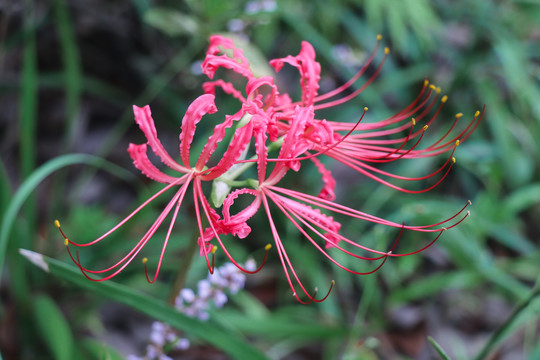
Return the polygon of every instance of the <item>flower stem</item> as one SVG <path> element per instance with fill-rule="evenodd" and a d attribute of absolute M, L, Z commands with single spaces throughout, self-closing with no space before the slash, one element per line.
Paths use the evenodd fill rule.
<path fill-rule="evenodd" d="M 199 247 L 197 241 L 199 234 L 198 230 L 193 233 L 190 239 L 185 252 L 183 261 L 176 274 L 175 279 L 170 291 L 168 299 L 169 303 L 174 304 L 175 300 L 179 293 L 181 289 L 183 289 L 186 283 L 187 277 L 197 250 Z"/>
<path fill-rule="evenodd" d="M 498 343 L 502 340 L 505 335 L 506 331 L 512 326 L 514 322 L 519 316 L 521 312 L 525 310 L 534 299 L 538 296 L 540 296 L 540 278 L 536 280 L 536 284 L 528 296 L 519 303 L 514 309 L 510 316 L 506 320 L 491 336 L 487 342 L 481 350 L 474 359 L 479 360 L 485 359 Z"/>

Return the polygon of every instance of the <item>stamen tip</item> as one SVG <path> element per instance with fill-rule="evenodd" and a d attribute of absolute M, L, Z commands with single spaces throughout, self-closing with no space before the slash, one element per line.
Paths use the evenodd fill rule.
<path fill-rule="evenodd" d="M 417 125 L 416 124 L 416 119 L 414 118 L 411 119 L 412 121 L 413 126 Z"/>
<path fill-rule="evenodd" d="M 445 231 L 448 229 L 446 227 L 442 227 L 442 230 Z"/>
<path fill-rule="evenodd" d="M 441 88 L 440 87 L 436 87 L 436 92 L 438 95 L 441 91 Z"/>
<path fill-rule="evenodd" d="M 458 113 L 454 116 L 458 119 L 463 116 L 463 113 Z"/>
<path fill-rule="evenodd" d="M 471 205 L 472 205 L 472 204 L 471 200 L 468 200 L 468 204 Z"/>
<path fill-rule="evenodd" d="M 61 226 L 59 220 L 55 220 L 54 223 L 57 228 L 60 228 Z"/>
<path fill-rule="evenodd" d="M 265 247 L 265 250 L 268 251 L 272 248 L 272 245 L 271 244 L 267 244 Z"/>
<path fill-rule="evenodd" d="M 364 107 L 364 111 L 368 112 L 366 111 L 368 111 L 368 107 Z"/>
<path fill-rule="evenodd" d="M 332 286 L 335 285 L 336 281 L 335 283 L 335 280 L 332 280 L 331 283 Z"/>
<path fill-rule="evenodd" d="M 382 35 L 381 34 L 377 34 L 377 38 L 376 36 L 377 41 L 383 40 L 382 39 Z"/>
<path fill-rule="evenodd" d="M 455 165 L 456 161 L 456 158 L 454 157 L 452 157 L 452 161 Z"/>
<path fill-rule="evenodd" d="M 427 87 L 429 85 L 429 81 L 430 80 L 426 79 L 424 81 L 424 87 Z"/>
<path fill-rule="evenodd" d="M 460 140 L 456 140 L 455 145 L 456 147 L 460 145 Z"/>
<path fill-rule="evenodd" d="M 444 103 L 448 100 L 448 96 L 446 95 L 445 95 L 441 98 L 441 102 Z"/>
<path fill-rule="evenodd" d="M 148 259 L 149 258 L 145 257 L 142 259 L 142 263 L 145 264 L 147 263 Z"/>
<path fill-rule="evenodd" d="M 477 110 L 475 113 L 475 117 L 478 117 L 480 115 L 480 111 Z"/>
<path fill-rule="evenodd" d="M 424 132 L 425 131 L 427 130 L 429 126 L 427 125 L 426 124 L 423 128 Z"/>
<path fill-rule="evenodd" d="M 216 250 L 217 252 L 218 247 L 217 246 L 213 246 L 212 251 L 211 249 L 212 254 L 215 254 Z"/>
<path fill-rule="evenodd" d="M 390 51 L 391 50 L 387 47 L 385 47 L 384 51 L 386 55 L 388 55 Z"/>
<path fill-rule="evenodd" d="M 436 90 L 436 89 L 435 85 L 431 84 L 430 83 L 429 88 L 432 90 Z"/>
<path fill-rule="evenodd" d="M 69 239 L 67 238 L 65 238 L 64 243 L 65 246 L 68 246 L 69 244 Z"/>

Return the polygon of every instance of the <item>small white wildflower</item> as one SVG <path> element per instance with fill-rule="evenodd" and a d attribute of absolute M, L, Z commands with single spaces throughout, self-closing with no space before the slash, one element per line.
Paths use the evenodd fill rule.
<path fill-rule="evenodd" d="M 193 302 L 195 299 L 195 294 L 193 290 L 188 288 L 185 288 L 180 291 L 180 297 L 185 305 Z"/>
<path fill-rule="evenodd" d="M 227 23 L 227 27 L 230 32 L 240 32 L 244 30 L 245 28 L 245 22 L 239 19 L 232 19 Z"/>
<path fill-rule="evenodd" d="M 217 308 L 222 308 L 228 300 L 227 296 L 226 295 L 223 291 L 219 290 L 215 290 L 214 293 L 213 299 L 214 303 Z"/>
<path fill-rule="evenodd" d="M 198 294 L 197 294 L 200 299 L 208 299 L 212 296 L 212 292 L 213 290 L 210 281 L 206 280 L 202 280 L 198 282 Z"/>
<path fill-rule="evenodd" d="M 189 348 L 190 344 L 189 340 L 185 338 L 179 338 L 175 346 L 176 349 L 185 350 Z"/>
<path fill-rule="evenodd" d="M 154 344 L 158 346 L 163 346 L 165 343 L 165 337 L 166 327 L 163 323 L 159 322 L 154 322 L 152 325 L 152 330 L 150 336 L 150 341 Z"/>

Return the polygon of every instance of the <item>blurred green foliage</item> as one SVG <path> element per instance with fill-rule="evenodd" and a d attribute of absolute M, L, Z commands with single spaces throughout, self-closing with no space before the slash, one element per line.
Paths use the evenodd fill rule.
<path fill-rule="evenodd" d="M 323 286 L 336 278 L 336 288 L 327 301 L 318 305 L 300 306 L 290 297 L 278 263 L 272 261 L 260 275 L 251 276 L 253 290 L 239 293 L 225 310 L 213 313 L 211 319 L 231 337 L 208 341 L 232 355 L 244 346 L 276 360 L 294 353 L 297 358 L 345 359 L 410 358 L 430 349 L 426 335 L 417 353 L 400 347 L 387 352 L 393 312 L 412 305 L 426 312 L 427 329 L 459 328 L 448 314 L 482 306 L 494 296 L 509 307 L 526 302 L 515 322 L 489 345 L 504 355 L 504 340 L 526 327 L 518 347 L 533 360 L 540 352 L 537 329 L 539 311 L 530 294 L 540 271 L 540 167 L 540 5 L 535 0 L 495 1 L 405 0 L 275 1 L 173 1 L 125 0 L 116 2 L 56 0 L 5 5 L 0 10 L 5 25 L 0 35 L 0 101 L 18 104 L 18 111 L 2 113 L 2 150 L 0 162 L 2 227 L 1 249 L 5 249 L 3 287 L 1 352 L 4 359 L 73 359 L 114 359 L 122 357 L 104 341 L 108 333 L 99 314 L 108 296 L 128 304 L 145 292 L 152 303 L 166 298 L 169 278 L 175 273 L 192 231 L 188 215 L 179 219 L 177 234 L 168 251 L 162 284 L 146 285 L 141 265 L 132 264 L 117 280 L 131 288 L 116 297 L 99 288 L 80 290 L 82 276 L 65 282 L 22 261 L 17 248 L 25 247 L 71 263 L 52 221 L 59 216 L 71 233 L 84 240 L 100 235 L 159 185 L 143 185 L 140 180 L 107 178 L 119 188 L 135 193 L 120 211 L 110 212 L 112 191 L 88 198 L 81 195 L 104 174 L 81 166 L 73 171 L 61 170 L 42 186 L 38 185 L 52 165 L 45 162 L 64 153 L 85 151 L 81 144 L 93 138 L 93 122 L 105 129 L 89 152 L 131 169 L 125 148 L 128 142 L 137 142 L 141 135 L 133 130 L 131 105 L 151 103 L 160 133 L 175 141 L 179 131 L 179 122 L 188 104 L 200 94 L 203 77 L 193 70 L 203 57 L 209 34 L 226 33 L 245 43 L 246 53 L 262 74 L 269 71 L 264 59 L 297 54 L 302 39 L 312 42 L 322 66 L 323 79 L 337 85 L 346 81 L 374 45 L 377 32 L 382 34 L 392 53 L 379 79 L 357 100 L 323 114 L 335 121 L 352 121 L 366 104 L 374 118 L 383 118 L 409 104 L 426 76 L 450 97 L 439 118 L 450 123 L 455 113 L 472 114 L 487 104 L 486 118 L 473 136 L 457 148 L 457 163 L 446 182 L 431 192 L 418 196 L 402 195 L 362 178 L 348 183 L 341 193 L 363 211 L 399 221 L 435 222 L 471 199 L 471 218 L 448 233 L 425 255 L 389 261 L 376 275 L 358 278 L 322 262 L 317 252 L 291 240 L 290 250 L 308 283 Z M 157 214 L 157 208 L 147 208 L 106 246 L 80 254 L 89 266 L 108 263 L 129 246 L 122 238 L 136 239 Z M 471 358 L 480 348 L 465 349 L 466 338 L 442 339 L 430 333 L 453 358 Z M 379 241 L 394 236 L 377 227 L 350 224 L 364 242 Z M 437 162 L 404 163 L 392 168 L 399 173 L 437 166 Z M 191 287 L 205 273 L 205 264 L 196 260 L 187 282 Z M 336 59 L 336 45 L 343 45 L 359 64 Z M 485 343 L 500 322 L 478 331 Z M 230 245 L 233 252 L 247 256 L 252 251 L 237 243 Z M 121 47 L 130 53 L 121 59 L 107 53 Z M 157 253 L 160 243 L 149 243 L 147 253 Z M 30 190 L 35 192 L 17 215 Z M 45 111 L 50 103 L 61 115 Z M 273 288 L 270 296 L 260 288 Z M 350 258 L 342 262 L 355 268 Z"/>

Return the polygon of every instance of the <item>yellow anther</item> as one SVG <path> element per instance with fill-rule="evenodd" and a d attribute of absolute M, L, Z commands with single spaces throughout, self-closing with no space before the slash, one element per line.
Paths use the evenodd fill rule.
<path fill-rule="evenodd" d="M 268 251 L 272 248 L 272 245 L 271 244 L 267 244 L 265 247 L 265 250 Z"/>
<path fill-rule="evenodd" d="M 424 132 L 425 131 L 428 129 L 428 125 L 425 125 L 423 128 Z"/>
<path fill-rule="evenodd" d="M 431 84 L 430 83 L 429 88 L 432 90 L 436 90 L 436 89 L 435 85 Z"/>
<path fill-rule="evenodd" d="M 416 125 L 416 121 L 415 118 L 410 119 L 412 120 L 412 123 L 414 127 Z"/>
<path fill-rule="evenodd" d="M 448 96 L 446 95 L 445 95 L 441 98 L 441 102 L 444 103 L 448 100 Z"/>
<path fill-rule="evenodd" d="M 457 118 L 459 118 L 463 116 L 463 113 L 458 113 L 454 116 Z"/>
<path fill-rule="evenodd" d="M 391 50 L 387 47 L 385 47 L 384 51 L 386 55 L 388 55 L 390 51 Z"/>
<path fill-rule="evenodd" d="M 336 281 L 335 283 L 335 280 L 333 280 L 331 281 L 332 285 L 335 285 Z"/>
<path fill-rule="evenodd" d="M 379 41 L 382 40 L 382 35 L 380 34 L 378 34 L 376 38 L 378 42 Z"/>
<path fill-rule="evenodd" d="M 216 250 L 217 252 L 218 247 L 217 246 L 213 246 L 212 250 L 211 250 L 213 255 L 214 253 L 215 255 Z"/>
<path fill-rule="evenodd" d="M 429 82 L 429 80 L 425 79 L 424 82 L 424 87 L 428 86 Z"/>
<path fill-rule="evenodd" d="M 478 117 L 480 115 L 480 111 L 476 111 L 475 113 L 475 117 Z"/>
<path fill-rule="evenodd" d="M 438 95 L 441 91 L 441 88 L 440 87 L 436 87 L 436 92 Z"/>
<path fill-rule="evenodd" d="M 455 145 L 456 147 L 460 145 L 460 140 L 456 140 Z"/>
<path fill-rule="evenodd" d="M 368 107 L 364 107 L 364 111 L 368 111 Z"/>
<path fill-rule="evenodd" d="M 455 163 L 456 162 L 456 158 L 454 157 L 452 157 L 452 162 Z"/>
<path fill-rule="evenodd" d="M 61 228 L 59 227 L 61 226 L 59 220 L 55 220 L 54 223 L 57 228 Z"/>
<path fill-rule="evenodd" d="M 471 205 L 472 205 L 472 203 L 469 199 L 468 201 L 468 204 Z"/>
<path fill-rule="evenodd" d="M 142 259 L 142 263 L 145 264 L 147 263 L 148 259 L 149 258 L 145 257 Z"/>
<path fill-rule="evenodd" d="M 64 241 L 65 246 L 68 246 L 69 244 L 69 239 L 66 238 Z"/>

